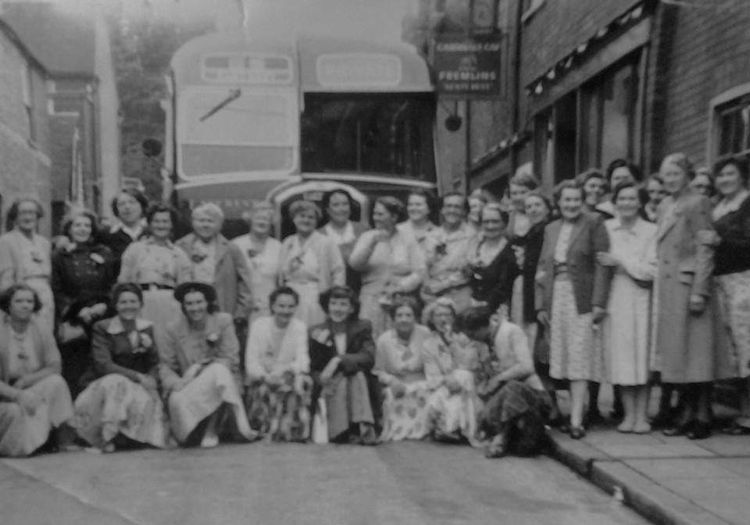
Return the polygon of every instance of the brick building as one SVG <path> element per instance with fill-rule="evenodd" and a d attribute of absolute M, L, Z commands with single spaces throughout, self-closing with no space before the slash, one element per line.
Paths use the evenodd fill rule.
<path fill-rule="evenodd" d="M 3 215 L 3 226 L 8 203 L 21 196 L 34 196 L 44 203 L 49 203 L 51 195 L 49 182 L 51 168 L 49 122 L 47 111 L 46 70 L 38 59 L 34 56 L 12 28 L 0 18 L 0 203 Z M 49 213 L 42 223 L 42 233 L 50 233 Z"/>
<path fill-rule="evenodd" d="M 467 188 L 486 187 L 497 193 L 505 186 L 508 176 L 528 162 L 547 187 L 592 167 L 603 167 L 614 158 L 626 157 L 641 165 L 646 173 L 656 170 L 662 157 L 670 152 L 683 151 L 699 164 L 709 164 L 725 154 L 750 153 L 750 68 L 746 67 L 750 44 L 750 11 L 743 0 L 683 0 L 679 2 L 646 0 L 498 0 L 496 9 L 497 27 L 504 41 L 500 59 L 504 89 L 495 100 L 457 102 L 466 125 L 457 133 L 440 132 L 444 140 L 463 152 Z M 423 0 L 417 30 L 409 33 L 410 40 L 429 50 L 431 40 L 453 31 L 464 31 L 470 2 L 446 0 Z"/>
<path fill-rule="evenodd" d="M 109 203 L 120 185 L 118 103 L 107 24 L 94 12 L 87 16 L 75 16 L 61 11 L 53 4 L 41 2 L 5 2 L 0 17 L 12 28 L 46 70 L 47 101 L 43 105 L 48 117 L 51 176 L 49 180 L 49 198 L 43 202 L 51 204 L 52 224 L 58 225 L 69 204 L 83 205 L 105 216 L 110 214 Z"/>

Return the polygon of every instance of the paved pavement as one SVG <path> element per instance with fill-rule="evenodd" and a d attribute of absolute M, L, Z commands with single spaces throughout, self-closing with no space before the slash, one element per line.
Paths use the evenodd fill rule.
<path fill-rule="evenodd" d="M 557 447 L 555 457 L 611 494 L 618 486 L 623 492 L 626 503 L 656 523 L 709 525 L 750 524 L 750 436 L 731 436 L 715 434 L 707 440 L 691 441 L 684 437 L 666 437 L 657 431 L 645 436 L 619 433 L 612 427 L 606 428 L 594 427 L 582 441 L 576 441 L 558 432 L 552 433 Z M 733 412 L 718 404 L 715 409 L 719 417 L 730 417 Z M 599 406 L 606 409 L 607 401 Z"/>
<path fill-rule="evenodd" d="M 0 461 L 0 523 L 4 525 L 89 524 L 105 525 L 230 524 L 466 524 L 553 524 L 558 525 L 641 524 L 646 522 L 637 514 L 550 458 L 486 460 L 481 453 L 468 447 L 409 442 L 367 448 L 352 446 L 271 444 L 227 445 L 211 450 L 130 451 L 103 456 L 83 452 L 40 456 L 26 459 Z"/>

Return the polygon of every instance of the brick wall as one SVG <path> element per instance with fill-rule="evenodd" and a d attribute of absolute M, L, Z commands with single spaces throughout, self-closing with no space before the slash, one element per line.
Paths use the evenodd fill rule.
<path fill-rule="evenodd" d="M 736 0 L 732 3 L 725 2 L 719 7 L 709 7 L 661 6 L 668 21 L 662 28 L 661 65 L 668 70 L 655 71 L 655 75 L 662 75 L 665 79 L 655 94 L 663 109 L 663 114 L 655 116 L 653 136 L 663 138 L 652 140 L 651 168 L 656 168 L 661 158 L 670 152 L 683 151 L 699 164 L 706 163 L 708 153 L 706 149 L 709 130 L 709 111 L 711 99 L 733 87 L 750 82 L 750 11 L 745 0 Z"/>
<path fill-rule="evenodd" d="M 12 201 L 21 196 L 35 196 L 42 202 L 47 212 L 41 228 L 42 233 L 49 234 L 50 229 L 49 214 L 51 199 L 49 144 L 49 129 L 47 117 L 45 78 L 42 71 L 34 67 L 32 73 L 31 91 L 34 104 L 34 115 L 36 131 L 36 140 L 32 143 L 30 139 L 30 129 L 22 95 L 23 87 L 22 79 L 26 57 L 9 41 L 4 33 L 0 32 L 0 192 L 3 198 L 3 216 Z"/>

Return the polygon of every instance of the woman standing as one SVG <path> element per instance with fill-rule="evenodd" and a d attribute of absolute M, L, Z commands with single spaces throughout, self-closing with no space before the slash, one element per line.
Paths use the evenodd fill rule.
<path fill-rule="evenodd" d="M 246 260 L 250 276 L 250 294 L 253 304 L 249 320 L 250 324 L 255 318 L 270 315 L 269 302 L 269 296 L 276 286 L 280 269 L 280 263 L 281 243 L 270 235 L 274 216 L 274 208 L 272 204 L 267 202 L 261 202 L 253 206 L 246 218 L 251 231 L 247 234 L 236 238 L 231 241 L 239 248 Z"/>
<path fill-rule="evenodd" d="M 437 440 L 456 442 L 467 440 L 473 445 L 477 444 L 476 398 L 474 372 L 479 366 L 479 356 L 469 338 L 452 330 L 456 318 L 455 307 L 450 299 L 440 297 L 426 309 L 425 316 L 431 333 L 424 343 L 422 350 L 425 374 L 429 387 L 432 391 L 428 403 L 428 422 L 432 437 Z"/>
<path fill-rule="evenodd" d="M 299 200 L 290 205 L 289 211 L 297 232 L 283 240 L 280 257 L 281 261 L 280 282 L 296 291 L 299 296 L 299 304 L 295 314 L 308 327 L 325 321 L 325 314 L 319 305 L 319 294 L 332 286 L 345 284 L 345 265 L 340 251 L 332 239 L 315 230 L 322 214 L 316 204 L 309 201 Z"/>
<path fill-rule="evenodd" d="M 320 302 L 328 317 L 327 322 L 310 328 L 309 349 L 312 375 L 316 382 L 316 391 L 313 395 L 313 404 L 321 395 L 326 407 L 328 435 L 330 441 L 341 442 L 346 440 L 365 445 L 374 445 L 376 440 L 374 411 L 370 393 L 371 372 L 374 362 L 375 346 L 372 336 L 371 322 L 357 318 L 358 308 L 354 291 L 344 286 L 335 286 L 322 294 Z"/>
<path fill-rule="evenodd" d="M 354 202 L 349 193 L 342 189 L 336 189 L 324 194 L 321 204 L 329 221 L 318 231 L 333 240 L 339 248 L 343 260 L 346 265 L 346 285 L 358 292 L 360 287 L 360 275 L 349 266 L 349 259 L 355 243 L 359 237 L 367 228 L 362 223 L 350 221 L 354 206 Z"/>
<path fill-rule="evenodd" d="M 656 223 L 658 206 L 666 195 L 661 178 L 658 173 L 653 173 L 648 179 L 645 185 L 645 189 L 648 196 L 648 200 L 644 207 L 645 218 L 651 222 Z"/>
<path fill-rule="evenodd" d="M 427 403 L 430 393 L 425 376 L 421 350 L 430 333 L 427 328 L 417 323 L 419 316 L 417 302 L 413 297 L 405 296 L 394 300 L 390 313 L 393 327 L 385 332 L 378 338 L 374 372 L 383 386 L 383 427 L 380 438 L 382 442 L 410 439 L 420 440 L 429 434 Z"/>
<path fill-rule="evenodd" d="M 715 265 L 714 272 L 718 289 L 718 295 L 723 321 L 720 328 L 727 327 L 728 345 L 731 351 L 736 375 L 740 380 L 740 415 L 725 431 L 731 434 L 750 434 L 750 193 L 747 188 L 749 175 L 746 160 L 734 158 L 719 162 L 716 167 L 716 186 L 721 199 L 713 210 L 714 227 L 719 236 L 719 242 L 714 255 Z"/>
<path fill-rule="evenodd" d="M 310 367 L 307 327 L 301 320 L 293 318 L 300 299 L 297 292 L 289 287 L 279 287 L 271 294 L 270 301 L 272 315 L 256 319 L 250 328 L 245 354 L 245 369 L 248 386 L 245 400 L 251 428 L 274 441 L 289 441 L 306 442 L 310 436 L 311 424 L 310 406 L 313 382 L 309 376 Z"/>
<path fill-rule="evenodd" d="M 378 197 L 373 208 L 373 221 L 375 228 L 364 233 L 357 241 L 349 261 L 353 269 L 362 272 L 362 288 L 360 293 L 361 315 L 373 323 L 373 333 L 376 338 L 388 328 L 387 309 L 391 305 L 394 295 L 416 292 L 422 282 L 426 271 L 423 253 L 413 236 L 398 231 L 396 225 L 404 210 L 403 204 L 394 197 Z"/>
<path fill-rule="evenodd" d="M 669 196 L 664 199 L 660 207 L 657 240 L 657 252 L 658 262 L 654 293 L 655 335 L 653 368 L 661 373 L 661 382 L 679 386 L 683 411 L 675 425 L 662 431 L 666 436 L 685 435 L 692 439 L 703 439 L 711 434 L 710 392 L 712 380 L 732 376 L 718 362 L 721 352 L 715 352 L 714 302 L 712 298 L 711 277 L 714 268 L 713 255 L 716 234 L 712 226 L 711 205 L 707 197 L 695 193 L 689 186 L 694 173 L 692 165 L 683 153 L 667 155 L 661 164 L 660 173 Z"/>
<path fill-rule="evenodd" d="M 73 415 L 71 395 L 60 373 L 61 368 L 59 352 L 50 331 L 40 329 L 33 317 L 43 306 L 34 290 L 27 284 L 15 284 L 0 293 L 0 309 L 5 314 L 0 322 L 0 401 L 0 456 L 28 456 L 47 442 L 51 431 L 54 431 L 58 447 L 64 450 L 71 448 L 73 433 L 67 424 Z"/>
<path fill-rule="evenodd" d="M 584 191 L 575 181 L 564 181 L 556 187 L 556 199 L 562 218 L 547 225 L 536 279 L 541 288 L 538 318 L 550 331 L 550 374 L 552 378 L 569 380 L 571 395 L 570 434 L 573 439 L 584 437 L 583 414 L 588 388 L 588 381 L 600 381 L 602 373 L 602 358 L 598 334 L 598 325 L 604 317 L 609 285 L 607 270 L 596 262 L 596 253 L 608 251 L 609 245 L 606 229 L 599 218 L 584 212 Z"/>
<path fill-rule="evenodd" d="M 82 374 L 91 367 L 90 336 L 91 328 L 94 322 L 103 318 L 108 313 L 109 293 L 116 276 L 114 272 L 115 261 L 111 251 L 108 247 L 98 242 L 97 235 L 98 228 L 96 216 L 92 212 L 84 210 L 75 210 L 66 219 L 63 226 L 63 231 L 69 242 L 52 256 L 52 278 L 51 283 L 55 299 L 56 312 L 58 316 L 58 328 L 57 333 L 62 359 L 62 374 L 68 384 L 74 397 L 83 389 L 80 382 Z"/>
<path fill-rule="evenodd" d="M 469 269 L 471 273 L 471 283 L 473 303 L 478 306 L 484 306 L 494 313 L 502 304 L 507 305 L 511 299 L 514 279 L 518 274 L 518 269 L 512 247 L 506 236 L 507 214 L 501 210 L 500 203 L 490 203 L 485 206 L 480 213 L 482 228 L 482 235 L 475 240 L 469 251 Z"/>
<path fill-rule="evenodd" d="M 407 206 L 406 210 L 408 218 L 407 220 L 398 224 L 398 230 L 403 233 L 413 235 L 421 249 L 426 253 L 427 247 L 427 242 L 437 227 L 430 219 L 433 213 L 434 204 L 434 200 L 430 194 L 424 190 L 420 189 L 414 189 L 409 194 L 407 200 Z"/>
<path fill-rule="evenodd" d="M 117 316 L 95 323 L 93 330 L 92 352 L 94 362 L 92 374 L 96 379 L 76 398 L 74 424 L 79 436 L 89 443 L 105 452 L 113 452 L 118 445 L 133 442 L 161 448 L 167 444 L 168 428 L 164 409 L 157 387 L 159 356 L 154 342 L 153 323 L 139 317 L 143 296 L 140 287 L 133 283 L 116 284 L 111 295 Z"/>
<path fill-rule="evenodd" d="M 110 248 L 118 265 L 115 268 L 115 274 L 119 273 L 119 261 L 126 248 L 132 243 L 142 239 L 147 236 L 147 223 L 144 217 L 148 206 L 148 200 L 142 192 L 132 188 L 123 188 L 115 197 L 112 202 L 112 210 L 114 215 L 118 220 L 107 233 L 103 235 L 102 242 Z"/>
<path fill-rule="evenodd" d="M 144 292 L 142 316 L 155 324 L 158 338 L 159 332 L 179 315 L 179 304 L 174 300 L 173 293 L 176 286 L 191 279 L 191 263 L 184 251 L 172 243 L 171 239 L 174 225 L 177 220 L 176 212 L 171 208 L 163 204 L 155 204 L 148 210 L 147 217 L 150 233 L 149 237 L 129 245 L 123 254 L 121 270 L 118 279 L 119 283 L 133 282 L 139 285 Z"/>
<path fill-rule="evenodd" d="M 238 335 L 244 339 L 249 315 L 251 311 L 250 280 L 249 270 L 245 258 L 238 247 L 229 241 L 220 233 L 224 218 L 223 212 L 219 206 L 211 202 L 198 205 L 192 212 L 192 224 L 193 232 L 179 239 L 175 244 L 186 253 L 192 264 L 191 281 L 209 283 L 216 291 L 219 310 L 232 315 Z"/>
<path fill-rule="evenodd" d="M 9 231 L 0 237 L 0 290 L 4 290 L 14 284 L 25 283 L 35 291 L 43 306 L 37 311 L 38 325 L 41 330 L 53 334 L 55 313 L 53 292 L 50 285 L 51 265 L 50 242 L 37 233 L 40 220 L 44 214 L 41 204 L 34 199 L 24 198 L 15 201 L 8 210 L 6 224 Z"/>
<path fill-rule="evenodd" d="M 221 438 L 253 440 L 256 436 L 249 427 L 241 396 L 241 383 L 239 365 L 239 346 L 231 315 L 218 311 L 216 291 L 208 284 L 196 282 L 188 282 L 180 285 L 174 292 L 174 297 L 181 304 L 182 313 L 167 326 L 165 344 L 159 348 L 162 364 L 160 371 L 161 380 L 167 402 L 172 432 L 179 443 L 187 446 L 199 443 L 204 448 L 215 447 Z"/>
<path fill-rule="evenodd" d="M 651 285 L 655 272 L 656 226 L 640 218 L 641 203 L 638 189 L 635 182 L 620 182 L 615 188 L 612 197 L 616 217 L 604 222 L 609 235 L 610 251 L 597 253 L 597 260 L 601 265 L 612 268 L 614 273 L 611 284 L 607 309 L 608 314 L 603 323 L 603 343 L 606 369 L 609 382 L 620 387 L 624 412 L 624 418 L 617 431 L 624 432 L 646 433 L 651 430 L 647 417 L 649 390 L 648 386 L 649 370 Z"/>
<path fill-rule="evenodd" d="M 467 200 L 468 204 L 468 210 L 467 221 L 473 235 L 478 235 L 481 231 L 481 219 L 480 214 L 483 207 L 490 202 L 496 202 L 490 193 L 480 188 L 476 188 L 469 196 Z"/>
<path fill-rule="evenodd" d="M 577 176 L 576 179 L 581 186 L 584 194 L 584 210 L 590 213 L 596 213 L 597 208 L 602 201 L 607 191 L 604 174 L 600 171 L 596 169 L 590 169 Z"/>

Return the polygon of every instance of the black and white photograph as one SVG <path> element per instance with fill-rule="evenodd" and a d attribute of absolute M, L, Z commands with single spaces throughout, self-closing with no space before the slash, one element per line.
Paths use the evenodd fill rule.
<path fill-rule="evenodd" d="M 5 525 L 605 525 L 744 525 L 750 517 L 750 0 L 0 0 L 0 524 Z"/>

